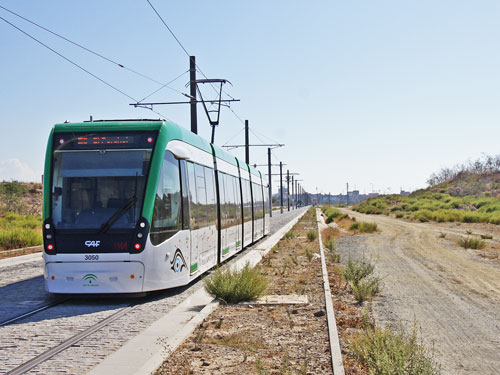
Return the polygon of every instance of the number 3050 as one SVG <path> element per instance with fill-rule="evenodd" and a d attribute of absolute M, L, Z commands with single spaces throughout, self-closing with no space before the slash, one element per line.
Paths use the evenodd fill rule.
<path fill-rule="evenodd" d="M 93 261 L 99 260 L 99 255 L 85 255 L 84 260 L 88 260 Z"/>

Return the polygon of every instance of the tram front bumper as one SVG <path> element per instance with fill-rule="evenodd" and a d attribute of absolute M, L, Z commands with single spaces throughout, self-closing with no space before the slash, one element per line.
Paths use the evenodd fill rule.
<path fill-rule="evenodd" d="M 143 288 L 144 272 L 144 267 L 143 263 L 134 261 L 130 262 L 50 262 L 45 265 L 45 282 L 46 290 L 51 293 L 84 294 L 109 293 L 132 293 L 141 292 Z"/>

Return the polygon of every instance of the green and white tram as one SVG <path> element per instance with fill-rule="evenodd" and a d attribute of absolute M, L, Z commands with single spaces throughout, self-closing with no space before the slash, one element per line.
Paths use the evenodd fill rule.
<path fill-rule="evenodd" d="M 55 124 L 49 138 L 45 161 L 43 219 L 45 288 L 52 293 L 132 293 L 164 289 L 187 284 L 208 270 L 269 233 L 269 210 L 267 189 L 260 172 L 198 136 L 170 122 L 157 120 L 129 120 Z"/>

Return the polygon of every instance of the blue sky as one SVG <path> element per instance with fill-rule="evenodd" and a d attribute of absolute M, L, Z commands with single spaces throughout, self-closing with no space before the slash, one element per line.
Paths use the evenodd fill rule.
<path fill-rule="evenodd" d="M 500 121 L 500 51 L 500 1 L 264 1 L 240 2 L 165 1 L 151 0 L 189 53 L 196 56 L 199 67 L 209 78 L 226 78 L 234 84 L 225 91 L 242 101 L 231 106 L 239 117 L 250 121 L 252 143 L 277 142 L 287 144 L 273 153 L 274 162 L 284 161 L 292 171 L 299 172 L 307 191 L 344 192 L 346 182 L 364 192 L 374 190 L 387 191 L 411 190 L 425 186 L 425 181 L 433 171 L 488 154 L 499 154 Z M 0 100 L 1 119 L 0 179 L 40 180 L 46 140 L 52 124 L 66 120 L 74 122 L 93 118 L 156 118 L 158 114 L 128 106 L 130 100 L 73 66 L 0 20 L 1 71 Z M 188 69 L 188 58 L 145 1 L 104 1 L 88 0 L 84 2 L 0 0 L 1 5 L 129 67 L 165 83 Z M 68 44 L 0 9 L 0 15 L 134 98 L 141 99 L 159 86 L 129 73 Z M 233 113 L 224 109 L 216 135 L 216 144 L 221 145 L 239 133 L 230 143 L 243 143 L 243 125 Z M 189 128 L 189 106 L 157 107 L 164 116 Z M 155 101 L 184 100 L 176 91 L 165 89 L 148 99 Z M 267 157 L 265 148 L 251 149 L 251 163 L 265 164 Z M 210 129 L 200 106 L 199 111 L 199 134 L 209 138 Z M 184 93 L 188 76 L 184 75 L 171 86 Z"/>

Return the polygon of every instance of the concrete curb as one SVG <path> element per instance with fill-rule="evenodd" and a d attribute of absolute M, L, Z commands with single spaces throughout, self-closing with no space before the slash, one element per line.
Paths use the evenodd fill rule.
<path fill-rule="evenodd" d="M 43 254 L 42 252 L 38 252 L 36 253 L 18 256 L 7 258 L 0 260 L 0 268 L 17 265 L 20 264 L 29 262 L 35 260 L 42 259 Z"/>
<path fill-rule="evenodd" d="M 316 209 L 317 224 L 318 230 L 318 235 L 320 250 L 323 277 L 325 298 L 327 318 L 328 325 L 333 373 L 335 375 L 344 375 L 344 371 L 337 327 L 331 294 L 331 293 L 323 246 L 321 235 L 320 220 L 320 209 Z"/>
<path fill-rule="evenodd" d="M 166 358 L 191 335 L 198 325 L 218 307 L 219 303 L 206 293 L 203 287 L 201 288 L 141 333 L 130 340 L 123 346 L 105 359 L 98 365 L 89 371 L 86 375 L 148 375 L 156 371 Z M 257 245 L 231 267 L 242 268 L 248 261 L 253 267 L 270 251 L 286 232 L 294 226 L 307 211 L 307 208 L 303 213 L 289 222 L 278 231 Z"/>

